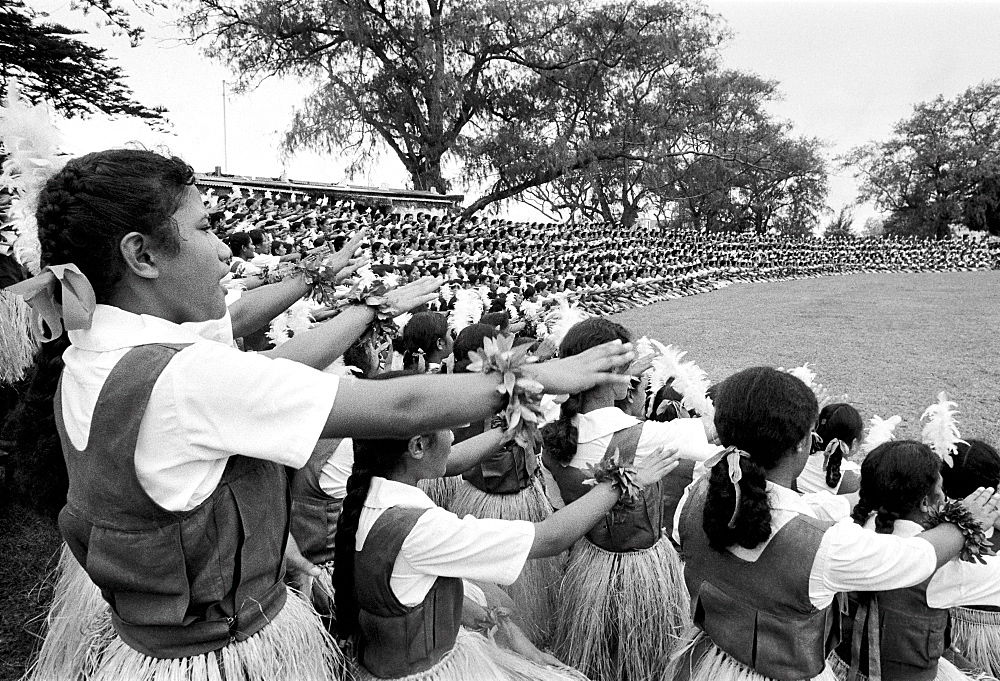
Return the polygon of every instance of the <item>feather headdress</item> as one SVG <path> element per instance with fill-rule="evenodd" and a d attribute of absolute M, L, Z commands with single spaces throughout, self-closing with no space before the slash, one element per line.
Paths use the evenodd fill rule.
<path fill-rule="evenodd" d="M 570 305 L 566 297 L 560 299 L 558 308 L 549 314 L 546 319 L 546 325 L 553 340 L 557 346 L 561 343 L 566 334 L 573 326 L 589 317 L 587 313 L 576 305 Z"/>
<path fill-rule="evenodd" d="M 477 291 L 469 289 L 460 289 L 455 291 L 455 303 L 448 320 L 448 326 L 456 335 L 469 325 L 477 323 L 483 315 L 483 303 Z"/>
<path fill-rule="evenodd" d="M 953 466 L 952 456 L 957 450 L 957 444 L 965 441 L 961 439 L 957 421 L 954 415 L 958 413 L 956 403 L 949 400 L 946 392 L 942 391 L 938 395 L 938 402 L 929 406 L 923 413 L 920 419 L 927 421 L 923 427 L 921 436 L 923 443 L 931 447 L 949 467 Z"/>
<path fill-rule="evenodd" d="M 60 134 L 51 121 L 47 107 L 42 104 L 32 106 L 22 99 L 17 86 L 11 86 L 0 110 L 0 136 L 6 156 L 0 175 L 0 187 L 6 188 L 13 196 L 8 213 L 16 235 L 13 247 L 14 257 L 33 274 L 39 274 L 41 258 L 35 216 L 38 194 L 47 179 L 64 164 L 65 159 L 59 157 Z"/>
<path fill-rule="evenodd" d="M 869 428 L 861 447 L 862 452 L 866 455 L 882 444 L 891 441 L 895 438 L 894 432 L 896 428 L 902 421 L 901 416 L 896 415 L 884 420 L 877 415 L 873 415 L 869 423 Z"/>
<path fill-rule="evenodd" d="M 276 347 L 286 342 L 298 332 L 311 328 L 314 324 L 311 313 L 320 306 L 312 299 L 300 299 L 285 311 L 276 317 L 272 322 L 269 330 L 266 335 Z"/>
<path fill-rule="evenodd" d="M 798 378 L 810 388 L 816 397 L 818 404 L 820 410 L 828 404 L 835 402 L 846 402 L 848 398 L 846 394 L 838 396 L 833 396 L 825 386 L 817 381 L 817 372 L 813 370 L 808 362 L 803 365 L 789 369 L 780 369 Z"/>
<path fill-rule="evenodd" d="M 699 415 L 708 419 L 714 419 L 715 407 L 707 392 L 711 384 L 707 374 L 695 362 L 683 360 L 687 353 L 671 345 L 666 346 L 654 339 L 648 340 L 658 354 L 654 359 L 649 385 L 650 394 L 655 394 L 665 385 L 669 379 L 673 378 L 672 386 L 682 397 L 681 403 L 688 411 L 696 411 Z"/>

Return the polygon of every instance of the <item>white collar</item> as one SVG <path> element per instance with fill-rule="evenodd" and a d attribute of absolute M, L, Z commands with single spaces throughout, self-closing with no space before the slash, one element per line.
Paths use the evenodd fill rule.
<path fill-rule="evenodd" d="M 766 481 L 765 489 L 769 497 L 769 501 L 772 511 L 777 510 L 787 511 L 812 517 L 816 517 L 815 511 L 805 502 L 800 494 L 788 488 L 774 483 L 770 481 Z"/>
<path fill-rule="evenodd" d="M 925 528 L 918 523 L 903 519 L 898 519 L 894 521 L 892 535 L 907 538 L 913 537 L 918 535 L 925 531 Z M 865 529 L 875 531 L 875 524 L 876 514 L 873 513 L 868 519 L 865 524 Z"/>
<path fill-rule="evenodd" d="M 572 420 L 578 431 L 578 443 L 588 442 L 619 431 L 641 422 L 637 419 L 627 414 L 617 407 L 611 406 L 575 415 Z"/>
<path fill-rule="evenodd" d="M 422 509 L 433 508 L 437 505 L 421 490 L 417 487 L 403 483 L 379 477 L 373 477 L 370 486 L 368 494 L 364 503 L 365 507 L 376 509 L 383 509 L 396 506 Z"/>
<path fill-rule="evenodd" d="M 69 331 L 70 342 L 80 350 L 96 352 L 105 352 L 154 343 L 193 343 L 207 340 L 194 330 L 156 316 L 135 314 L 113 306 L 98 304 L 95 308 L 90 329 Z"/>

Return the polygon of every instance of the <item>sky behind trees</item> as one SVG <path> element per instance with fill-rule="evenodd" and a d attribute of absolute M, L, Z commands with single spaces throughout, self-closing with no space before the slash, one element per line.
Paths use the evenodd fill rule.
<path fill-rule="evenodd" d="M 707 7 L 725 17 L 734 36 L 721 51 L 725 65 L 779 81 L 784 100 L 773 105 L 774 114 L 792 120 L 797 134 L 820 137 L 829 143 L 831 155 L 844 153 L 854 146 L 888 136 L 893 123 L 911 114 L 913 105 L 942 94 L 948 99 L 981 81 L 1000 78 L 1000 0 L 961 1 L 927 0 L 922 2 L 813 0 L 775 1 L 743 0 L 706 0 Z M 80 153 L 137 140 L 149 147 L 163 146 L 186 159 L 200 172 L 224 165 L 232 173 L 277 177 L 284 171 L 292 178 L 344 182 L 344 163 L 308 153 L 299 154 L 283 165 L 276 150 L 294 107 L 309 89 L 292 81 L 268 81 L 252 92 L 227 98 L 228 165 L 223 151 L 222 81 L 228 78 L 225 66 L 203 59 L 196 48 L 180 43 L 167 15 L 135 16 L 148 30 L 142 46 L 130 49 L 128 40 L 95 28 L 92 20 L 70 11 L 68 0 L 32 0 L 31 5 L 51 14 L 51 19 L 90 31 L 93 44 L 106 47 L 127 74 L 137 100 L 148 106 L 166 106 L 173 133 L 156 133 L 137 121 L 68 121 L 62 124 L 70 151 Z M 398 163 L 391 157 L 352 183 L 401 187 L 408 177 Z M 855 184 L 849 172 L 832 168 L 829 204 L 834 211 L 855 198 Z M 859 224 L 871 211 L 858 211 Z"/>

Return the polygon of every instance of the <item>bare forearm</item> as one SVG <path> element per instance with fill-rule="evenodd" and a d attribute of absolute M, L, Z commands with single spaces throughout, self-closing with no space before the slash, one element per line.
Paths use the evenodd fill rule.
<path fill-rule="evenodd" d="M 499 429 L 491 429 L 475 437 L 471 438 L 453 446 L 448 458 L 446 474 L 450 476 L 462 474 L 477 464 L 485 457 L 500 450 L 503 431 Z"/>
<path fill-rule="evenodd" d="M 263 327 L 309 292 L 303 277 L 298 276 L 285 279 L 278 283 L 260 287 L 244 293 L 239 300 L 233 303 L 229 308 L 233 323 L 234 337 L 242 337 Z"/>
<path fill-rule="evenodd" d="M 595 488 L 582 497 L 535 525 L 535 539 L 529 554 L 529 558 L 536 558 L 554 556 L 569 548 L 592 528 L 612 509 L 619 499 L 619 491 L 610 482 L 598 483 Z"/>
<path fill-rule="evenodd" d="M 452 428 L 489 417 L 500 409 L 502 400 L 497 388 L 499 378 L 495 375 L 471 374 L 453 375 L 423 375 L 393 379 L 386 381 L 341 381 L 333 408 L 323 432 L 323 437 L 404 438 L 447 428 Z"/>
<path fill-rule="evenodd" d="M 327 367 L 350 348 L 367 329 L 375 316 L 371 307 L 360 305 L 352 305 L 332 319 L 306 331 L 298 332 L 295 336 L 276 348 L 265 353 L 268 357 L 289 359 L 321 370 Z"/>

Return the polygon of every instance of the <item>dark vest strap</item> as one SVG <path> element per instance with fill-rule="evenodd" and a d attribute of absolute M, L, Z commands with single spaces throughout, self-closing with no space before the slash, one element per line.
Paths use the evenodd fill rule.
<path fill-rule="evenodd" d="M 343 441 L 342 439 L 323 439 L 318 442 L 305 466 L 293 472 L 290 479 L 291 495 L 291 532 L 305 558 L 317 564 L 333 561 L 337 523 L 344 500 L 331 497 L 321 487 L 320 478 L 323 467 Z"/>

